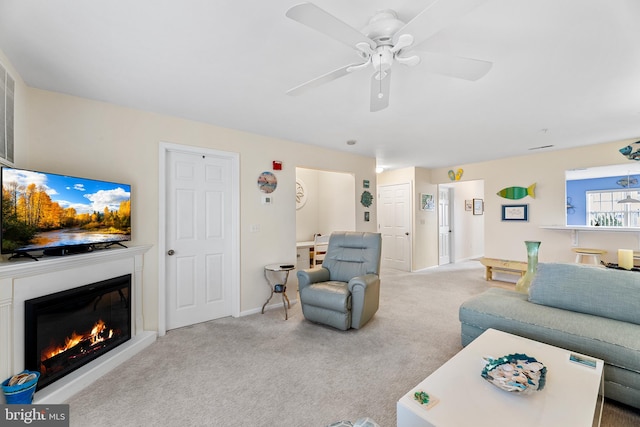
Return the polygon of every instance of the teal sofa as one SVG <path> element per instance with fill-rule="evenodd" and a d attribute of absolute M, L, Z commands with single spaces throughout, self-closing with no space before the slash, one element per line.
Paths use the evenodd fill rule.
<path fill-rule="evenodd" d="M 492 288 L 464 302 L 459 309 L 462 345 L 466 346 L 488 328 L 492 328 L 595 357 L 604 360 L 604 393 L 606 397 L 640 409 L 640 273 L 578 264 L 539 264 L 528 295 L 501 288 Z"/>

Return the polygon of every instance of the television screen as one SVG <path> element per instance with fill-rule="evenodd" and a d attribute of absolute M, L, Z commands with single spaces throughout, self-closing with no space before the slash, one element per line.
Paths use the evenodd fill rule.
<path fill-rule="evenodd" d="M 1 242 L 1 253 L 6 254 L 70 247 L 88 247 L 93 248 L 95 244 L 113 243 L 131 240 L 130 185 L 14 168 L 3 167 L 1 172 L 2 194 L 1 224 L 2 228 Z"/>

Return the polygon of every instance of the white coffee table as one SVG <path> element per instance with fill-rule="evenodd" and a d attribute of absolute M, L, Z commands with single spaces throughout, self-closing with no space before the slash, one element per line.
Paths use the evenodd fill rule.
<path fill-rule="evenodd" d="M 519 427 L 534 426 L 599 426 L 603 400 L 603 361 L 588 356 L 580 355 L 596 362 L 595 368 L 572 362 L 568 359 L 573 352 L 492 329 L 488 329 L 471 343 L 401 398 L 397 403 L 397 427 L 450 426 L 515 426 Z M 544 389 L 529 395 L 520 395 L 499 389 L 480 376 L 485 363 L 483 356 L 499 357 L 514 353 L 523 353 L 535 358 L 547 367 L 546 382 Z M 436 405 L 427 410 L 413 398 L 416 391 L 424 391 L 440 400 Z"/>

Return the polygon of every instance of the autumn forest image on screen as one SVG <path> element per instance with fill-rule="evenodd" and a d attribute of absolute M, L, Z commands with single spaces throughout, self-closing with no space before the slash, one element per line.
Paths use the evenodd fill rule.
<path fill-rule="evenodd" d="M 128 185 L 11 168 L 2 168 L 2 252 L 6 253 L 64 246 L 83 245 L 130 240 L 131 230 L 130 195 L 130 186 Z"/>

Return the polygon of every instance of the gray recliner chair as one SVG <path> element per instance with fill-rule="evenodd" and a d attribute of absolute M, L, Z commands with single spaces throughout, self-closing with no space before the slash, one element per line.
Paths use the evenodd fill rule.
<path fill-rule="evenodd" d="M 381 252 L 381 237 L 380 233 L 356 232 L 335 232 L 331 234 L 326 255 L 320 268 L 298 271 L 299 294 L 303 314 L 307 320 L 345 330 L 352 328 L 358 329 L 368 322 L 376 312 L 379 306 L 380 281 L 379 276 Z"/>

